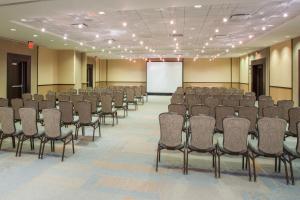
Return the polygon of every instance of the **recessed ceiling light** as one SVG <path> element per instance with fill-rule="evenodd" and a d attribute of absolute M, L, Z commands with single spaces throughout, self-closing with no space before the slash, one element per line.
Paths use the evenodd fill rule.
<path fill-rule="evenodd" d="M 147 46 L 145 46 L 145 48 L 147 51 L 149 47 Z"/>
<path fill-rule="evenodd" d="M 17 30 L 14 28 L 12 28 L 9 30 L 15 32 Z"/>
<path fill-rule="evenodd" d="M 262 18 L 262 21 L 266 21 L 266 18 Z"/>
<path fill-rule="evenodd" d="M 230 46 L 233 48 L 235 48 L 235 45 Z"/>
<path fill-rule="evenodd" d="M 229 49 L 226 49 L 227 54 L 229 51 Z"/>
<path fill-rule="evenodd" d="M 94 46 L 91 48 L 94 50 L 97 48 Z"/>
<path fill-rule="evenodd" d="M 243 41 L 239 41 L 239 44 L 243 44 Z"/>
<path fill-rule="evenodd" d="M 124 22 L 122 23 L 123 27 L 127 27 L 127 22 Z"/>
<path fill-rule="evenodd" d="M 121 45 L 116 46 L 119 48 L 121 48 Z"/>
<path fill-rule="evenodd" d="M 33 37 L 38 37 L 38 35 L 36 34 L 34 34 Z"/>
<path fill-rule="evenodd" d="M 107 52 L 110 54 L 111 54 L 111 51 Z"/>
<path fill-rule="evenodd" d="M 65 43 L 64 46 L 68 46 L 69 45 Z"/>
<path fill-rule="evenodd" d="M 288 13 L 284 13 L 283 16 L 284 18 L 288 17 Z"/>
<path fill-rule="evenodd" d="M 194 8 L 202 8 L 202 5 L 198 4 L 199 5 L 194 5 Z"/>
<path fill-rule="evenodd" d="M 201 53 L 205 53 L 205 50 L 201 50 Z"/>
<path fill-rule="evenodd" d="M 103 11 L 99 11 L 98 14 L 100 15 L 104 15 L 106 13 Z"/>
<path fill-rule="evenodd" d="M 109 41 L 108 39 L 108 44 L 112 44 L 113 41 L 110 39 Z"/>
<path fill-rule="evenodd" d="M 45 32 L 46 30 L 47 29 L 43 28 L 42 27 L 41 32 Z"/>
<path fill-rule="evenodd" d="M 251 39 L 255 36 L 252 35 L 247 36 L 250 38 L 248 39 Z"/>
<path fill-rule="evenodd" d="M 99 34 L 95 34 L 97 35 L 94 37 L 99 38 Z"/>
<path fill-rule="evenodd" d="M 266 27 L 264 25 L 262 28 L 262 31 L 265 31 L 266 29 Z"/>
<path fill-rule="evenodd" d="M 50 40 L 50 42 L 54 42 L 54 40 Z"/>
<path fill-rule="evenodd" d="M 176 46 L 180 45 L 178 44 L 180 43 L 176 43 Z"/>
<path fill-rule="evenodd" d="M 79 46 L 83 46 L 83 42 L 78 43 L 81 45 Z"/>
<path fill-rule="evenodd" d="M 204 44 L 207 46 L 210 44 L 207 42 Z"/>
<path fill-rule="evenodd" d="M 68 39 L 67 34 L 64 34 L 64 35 L 63 39 L 66 40 Z"/>
<path fill-rule="evenodd" d="M 78 24 L 78 28 L 81 29 L 85 26 L 82 24 Z"/>
<path fill-rule="evenodd" d="M 223 19 L 224 24 L 225 23 L 229 21 L 228 20 L 225 16 Z"/>
<path fill-rule="evenodd" d="M 133 38 L 137 36 L 136 35 L 134 32 L 132 35 Z"/>
<path fill-rule="evenodd" d="M 21 19 L 22 22 L 26 22 L 27 20 L 24 18 Z"/>
<path fill-rule="evenodd" d="M 175 23 L 174 20 L 171 20 L 170 23 L 172 25 Z"/>
<path fill-rule="evenodd" d="M 218 33 L 219 31 L 218 27 L 216 30 L 215 28 L 215 32 Z"/>
<path fill-rule="evenodd" d="M 101 49 L 102 52 L 106 51 L 104 50 L 106 49 Z"/>
<path fill-rule="evenodd" d="M 145 43 L 142 41 L 140 41 L 139 44 L 142 45 Z"/>
<path fill-rule="evenodd" d="M 176 34 L 176 30 L 173 30 L 172 33 L 175 34 Z"/>
<path fill-rule="evenodd" d="M 208 39 L 211 41 L 214 39 L 211 37 Z"/>
<path fill-rule="evenodd" d="M 177 38 L 173 38 L 174 41 L 177 41 Z"/>

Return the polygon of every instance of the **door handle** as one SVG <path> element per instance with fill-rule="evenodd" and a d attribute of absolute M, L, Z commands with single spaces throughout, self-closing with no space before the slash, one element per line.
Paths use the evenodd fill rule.
<path fill-rule="evenodd" d="M 10 87 L 14 88 L 22 88 L 24 86 L 22 85 L 14 85 Z"/>

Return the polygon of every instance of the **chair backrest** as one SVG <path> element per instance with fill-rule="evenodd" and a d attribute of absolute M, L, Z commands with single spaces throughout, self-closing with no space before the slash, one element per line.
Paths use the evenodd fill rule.
<path fill-rule="evenodd" d="M 280 115 L 279 107 L 275 106 L 271 106 L 263 108 L 263 117 L 274 118 L 279 117 Z"/>
<path fill-rule="evenodd" d="M 223 145 L 225 150 L 235 153 L 242 153 L 247 151 L 247 139 L 250 125 L 250 121 L 248 119 L 242 118 L 238 118 L 234 117 L 232 118 L 226 118 L 223 120 L 224 136 Z"/>
<path fill-rule="evenodd" d="M 230 98 L 227 98 L 223 99 L 223 103 L 222 104 L 223 106 L 234 107 L 238 107 L 239 105 L 239 100 L 238 99 L 234 99 L 233 97 L 233 99 L 229 97 Z"/>
<path fill-rule="evenodd" d="M 9 135 L 15 133 L 16 130 L 14 120 L 14 112 L 13 108 L 7 107 L 0 107 L 0 122 L 3 133 Z"/>
<path fill-rule="evenodd" d="M 102 107 L 102 112 L 104 113 L 108 113 L 112 112 L 112 96 L 110 95 L 103 95 L 101 99 L 102 99 L 101 103 Z"/>
<path fill-rule="evenodd" d="M 20 112 L 21 123 L 22 125 L 22 130 L 25 136 L 30 136 L 34 135 L 38 133 L 37 122 L 37 110 L 34 108 L 26 107 L 28 108 L 20 108 L 19 112 Z"/>
<path fill-rule="evenodd" d="M 122 107 L 124 104 L 124 93 L 121 91 L 119 91 L 115 93 L 114 100 L 115 105 L 114 103 L 114 105 L 117 107 Z"/>
<path fill-rule="evenodd" d="M 184 121 L 184 120 L 183 116 L 175 114 L 176 113 L 163 113 L 159 115 L 160 131 L 160 143 L 165 145 L 168 147 L 175 147 L 180 145 L 181 143 L 182 145 L 182 129 Z"/>
<path fill-rule="evenodd" d="M 44 96 L 40 94 L 34 94 L 34 100 L 39 101 L 40 101 L 44 100 Z"/>
<path fill-rule="evenodd" d="M 185 95 L 181 94 L 174 93 L 171 98 L 171 104 L 183 104 L 185 100 L 184 101 L 184 96 Z"/>
<path fill-rule="evenodd" d="M 272 100 L 259 100 L 258 103 L 258 107 L 259 109 L 258 114 L 261 118 L 263 115 L 263 109 L 266 107 L 272 106 L 274 105 L 274 101 Z"/>
<path fill-rule="evenodd" d="M 23 99 L 17 98 L 13 99 L 11 99 L 11 104 L 14 111 L 14 115 L 15 119 L 19 120 L 20 119 L 19 110 L 19 109 L 23 107 Z"/>
<path fill-rule="evenodd" d="M 53 101 L 55 102 L 56 101 L 56 97 L 55 94 L 49 93 L 46 95 L 46 100 Z"/>
<path fill-rule="evenodd" d="M 29 93 L 24 93 L 23 95 L 22 93 L 22 98 L 24 101 L 28 100 L 32 100 L 32 95 Z"/>
<path fill-rule="evenodd" d="M 24 108 L 34 108 L 36 111 L 36 113 L 39 109 L 39 102 L 36 100 L 25 100 L 24 103 Z"/>
<path fill-rule="evenodd" d="M 132 102 L 133 102 L 135 97 L 135 93 L 134 88 L 130 87 L 128 87 L 126 91 L 127 101 Z"/>
<path fill-rule="evenodd" d="M 87 101 L 80 101 L 76 103 L 78 108 L 79 122 L 83 124 L 89 124 L 91 122 L 92 118 L 92 107 L 91 102 Z"/>
<path fill-rule="evenodd" d="M 142 95 L 142 88 L 140 86 L 136 86 L 135 88 L 134 86 L 135 94 L 136 97 L 141 97 Z"/>
<path fill-rule="evenodd" d="M 205 99 L 205 103 L 204 104 L 210 108 L 210 116 L 215 117 L 215 107 L 219 105 L 219 100 L 216 98 L 212 97 L 208 97 Z"/>
<path fill-rule="evenodd" d="M 58 101 L 70 101 L 70 96 L 66 94 L 60 94 L 58 97 Z"/>
<path fill-rule="evenodd" d="M 175 113 L 182 116 L 185 116 L 187 109 L 185 105 L 183 104 L 169 104 L 168 107 L 168 112 Z"/>
<path fill-rule="evenodd" d="M 75 104 L 76 102 L 83 101 L 84 97 L 84 96 L 80 94 L 76 95 L 77 94 L 74 94 L 70 96 L 70 100 Z"/>
<path fill-rule="evenodd" d="M 300 120 L 300 107 L 295 107 L 290 109 L 289 110 L 289 132 L 290 132 L 296 135 L 297 133 L 297 124 Z"/>
<path fill-rule="evenodd" d="M 250 106 L 255 106 L 255 101 L 257 100 L 245 97 L 239 101 L 239 106 L 243 106 L 241 107 L 245 106 L 252 107 Z"/>
<path fill-rule="evenodd" d="M 285 120 L 278 118 L 263 118 L 257 121 L 259 122 L 257 123 L 258 127 L 259 134 L 258 143 L 258 150 L 266 154 L 275 155 L 281 155 L 283 152 L 283 146 L 284 136 L 286 129 L 287 123 Z"/>
<path fill-rule="evenodd" d="M 185 99 L 186 101 L 186 103 L 188 110 L 191 110 L 191 107 L 194 105 L 200 104 L 200 101 L 198 99 L 198 95 L 194 94 L 187 94 Z"/>
<path fill-rule="evenodd" d="M 208 149 L 213 147 L 213 137 L 215 124 L 215 120 L 213 117 L 202 115 L 198 116 L 192 116 L 190 119 L 191 137 L 190 141 L 190 145 L 199 149 Z"/>
<path fill-rule="evenodd" d="M 256 96 L 255 92 L 246 92 L 244 96 L 254 96 L 255 97 Z"/>
<path fill-rule="evenodd" d="M 8 99 L 2 98 L 0 98 L 0 107 L 8 107 Z"/>
<path fill-rule="evenodd" d="M 61 113 L 59 110 L 55 109 L 45 109 L 42 111 L 44 122 L 44 127 L 46 136 L 52 138 L 56 138 L 60 136 L 61 136 Z"/>
<path fill-rule="evenodd" d="M 223 131 L 223 120 L 228 117 L 234 117 L 235 111 L 233 107 L 227 106 L 217 106 L 216 109 L 216 126 L 217 130 L 222 131 Z"/>
<path fill-rule="evenodd" d="M 93 96 L 89 95 L 91 96 L 85 96 L 84 100 L 91 102 L 92 106 L 92 113 L 96 113 L 97 111 L 98 100 L 97 96 Z"/>
<path fill-rule="evenodd" d="M 250 107 L 246 106 L 244 107 L 240 107 L 239 110 L 238 115 L 240 118 L 244 118 L 249 120 L 250 121 L 250 125 L 249 132 L 256 132 L 257 117 L 258 109 L 255 107 Z"/>
<path fill-rule="evenodd" d="M 272 97 L 271 96 L 261 95 L 260 95 L 258 99 L 259 101 L 262 100 L 272 100 Z"/>
<path fill-rule="evenodd" d="M 291 100 L 280 100 L 278 101 L 277 102 L 277 106 L 278 106 L 280 110 L 278 111 L 280 112 L 279 117 L 287 121 L 289 120 L 289 118 L 288 113 L 289 109 L 293 108 L 294 104 L 295 103 Z"/>
<path fill-rule="evenodd" d="M 193 105 L 191 108 L 191 113 L 190 111 L 191 116 L 195 116 L 204 115 L 209 116 L 210 114 L 210 108 L 208 106 L 202 105 Z"/>
<path fill-rule="evenodd" d="M 73 103 L 69 101 L 60 101 L 59 104 L 59 109 L 61 113 L 61 121 L 65 123 L 72 123 L 73 121 Z"/>

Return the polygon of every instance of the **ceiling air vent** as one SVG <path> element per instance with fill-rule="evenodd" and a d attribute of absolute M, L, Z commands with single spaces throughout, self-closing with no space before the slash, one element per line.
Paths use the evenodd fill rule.
<path fill-rule="evenodd" d="M 183 37 L 183 34 L 169 34 L 170 37 Z"/>
<path fill-rule="evenodd" d="M 243 21 L 249 19 L 251 15 L 246 13 L 237 13 L 239 14 L 234 14 L 230 16 L 230 21 L 237 22 Z"/>

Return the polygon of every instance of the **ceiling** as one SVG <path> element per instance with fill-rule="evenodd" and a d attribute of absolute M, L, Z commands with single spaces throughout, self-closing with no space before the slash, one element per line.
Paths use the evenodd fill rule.
<path fill-rule="evenodd" d="M 139 58 L 188 57 L 192 58 L 205 57 L 211 58 L 222 57 L 235 57 L 279 42 L 300 35 L 300 30 L 298 25 L 300 21 L 300 0 L 190 0 L 105 0 L 9 0 L 1 0 L 0 4 L 1 22 L 0 36 L 6 38 L 22 41 L 33 41 L 39 45 L 55 49 L 75 49 L 79 51 L 87 52 L 89 56 L 97 56 L 101 58 L 122 58 L 135 59 Z M 225 17 L 228 22 L 223 22 Z"/>

